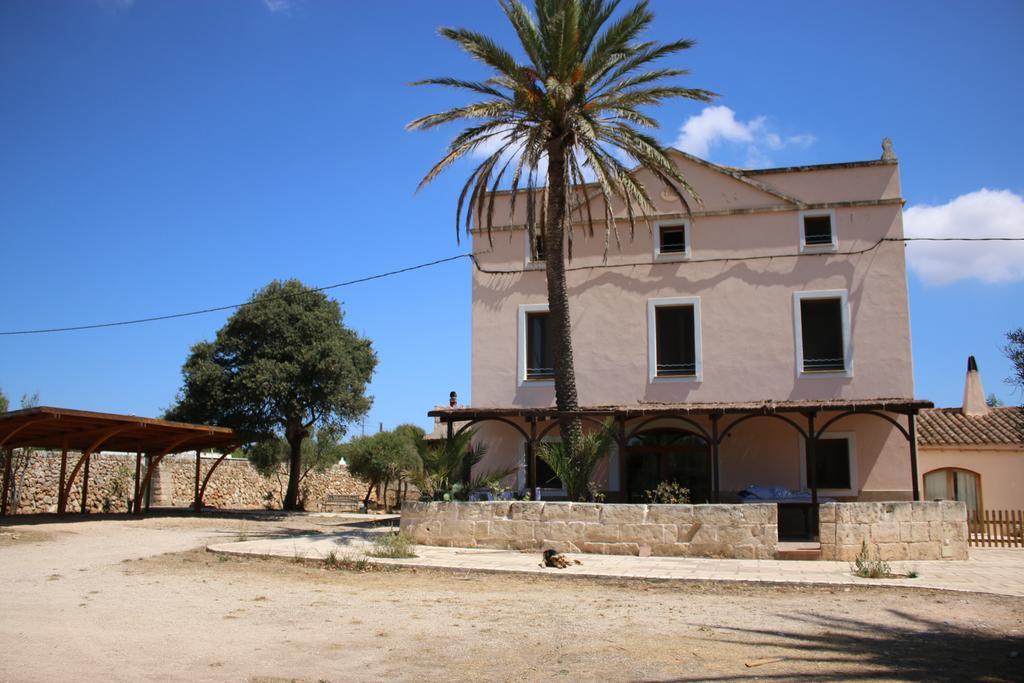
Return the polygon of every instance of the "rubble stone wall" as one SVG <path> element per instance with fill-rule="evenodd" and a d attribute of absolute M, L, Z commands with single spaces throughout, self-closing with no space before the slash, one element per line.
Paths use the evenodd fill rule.
<path fill-rule="evenodd" d="M 205 506 L 221 508 L 280 508 L 287 481 L 287 472 L 284 467 L 275 475 L 264 477 L 245 460 L 226 459 L 217 467 L 207 487 L 203 500 Z M 18 503 L 16 513 L 21 514 L 56 512 L 61 453 L 34 451 L 24 460 L 24 454 L 16 451 L 14 481 Z M 126 512 L 134 490 L 135 454 L 97 453 L 90 458 L 87 510 L 93 512 Z M 324 472 L 310 472 L 301 483 L 301 496 L 308 511 L 320 510 L 323 498 L 328 495 L 358 495 L 362 500 L 368 486 L 352 476 L 343 465 L 337 465 Z M 169 500 L 165 492 L 163 503 L 179 507 L 190 506 L 194 496 L 195 460 L 193 455 L 166 456 L 160 464 L 162 486 L 170 492 Z M 71 490 L 67 510 L 71 512 L 80 510 L 83 471 L 79 470 Z M 201 477 L 205 476 L 216 460 L 213 456 L 202 456 L 201 461 Z M 68 475 L 81 454 L 69 452 L 67 469 Z M 141 470 L 144 477 L 146 464 L 144 458 Z M 371 503 L 377 499 L 371 494 Z"/>
<path fill-rule="evenodd" d="M 968 557 L 968 535 L 966 505 L 962 502 L 954 501 L 919 502 L 825 503 L 819 508 L 819 528 L 822 560 L 853 561 L 861 551 L 862 542 L 866 542 L 871 559 L 892 560 L 936 560 L 941 559 L 964 560 Z"/>
<path fill-rule="evenodd" d="M 419 544 L 445 546 L 529 550 L 554 549 L 559 551 L 625 555 L 683 556 L 764 559 L 774 558 L 777 547 L 777 508 L 775 504 L 710 505 L 646 505 L 523 501 L 518 502 L 440 503 L 406 503 L 402 508 L 401 527 Z"/>

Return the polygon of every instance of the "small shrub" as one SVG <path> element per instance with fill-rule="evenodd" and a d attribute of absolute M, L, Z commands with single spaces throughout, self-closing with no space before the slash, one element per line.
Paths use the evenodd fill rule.
<path fill-rule="evenodd" d="M 332 550 L 326 556 L 324 561 L 326 567 L 331 568 L 337 568 L 341 565 L 336 551 Z"/>
<path fill-rule="evenodd" d="M 690 490 L 674 481 L 662 481 L 655 489 L 645 491 L 645 498 L 649 504 L 686 504 L 690 503 Z"/>
<path fill-rule="evenodd" d="M 414 551 L 414 545 L 411 538 L 407 533 L 400 531 L 392 531 L 378 535 L 373 541 L 374 547 L 366 553 L 372 557 L 402 559 L 417 557 Z"/>
<path fill-rule="evenodd" d="M 861 549 L 851 568 L 855 575 L 862 578 L 893 578 L 894 576 L 888 563 L 880 559 L 871 560 L 870 553 L 866 541 L 862 541 Z"/>
<path fill-rule="evenodd" d="M 918 578 L 919 574 L 919 572 L 915 569 L 909 569 L 906 574 L 906 578 Z"/>

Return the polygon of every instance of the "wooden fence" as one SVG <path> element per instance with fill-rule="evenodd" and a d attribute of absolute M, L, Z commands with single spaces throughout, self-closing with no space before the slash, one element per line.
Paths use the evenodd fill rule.
<path fill-rule="evenodd" d="M 969 527 L 970 545 L 980 547 L 1011 547 L 1024 548 L 1024 510 L 984 510 L 977 512 L 969 513 L 968 522 Z"/>

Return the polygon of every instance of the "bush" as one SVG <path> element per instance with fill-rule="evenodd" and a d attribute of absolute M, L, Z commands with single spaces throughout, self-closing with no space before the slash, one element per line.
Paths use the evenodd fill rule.
<path fill-rule="evenodd" d="M 674 481 L 662 481 L 655 489 L 645 491 L 645 498 L 649 504 L 686 504 L 690 503 L 690 490 Z"/>
<path fill-rule="evenodd" d="M 889 564 L 881 559 L 871 560 L 869 550 L 866 541 L 862 541 L 861 549 L 851 568 L 856 576 L 863 578 L 894 578 L 894 575 Z"/>
<path fill-rule="evenodd" d="M 409 535 L 401 531 L 391 531 L 386 533 L 378 535 L 373 541 L 374 547 L 366 554 L 372 557 L 400 559 L 416 558 L 413 541 Z"/>

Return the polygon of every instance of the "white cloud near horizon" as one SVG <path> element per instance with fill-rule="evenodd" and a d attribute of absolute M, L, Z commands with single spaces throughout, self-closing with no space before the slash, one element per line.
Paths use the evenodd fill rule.
<path fill-rule="evenodd" d="M 982 189 L 959 196 L 945 204 L 937 206 L 921 205 L 912 206 L 904 212 L 904 227 L 906 237 L 1024 237 L 1024 197 L 1008 190 Z M 1024 242 L 993 241 L 985 242 L 909 242 L 907 252 L 909 266 L 927 285 L 946 285 L 963 280 L 973 279 L 990 284 L 1024 281 Z"/>
<path fill-rule="evenodd" d="M 766 116 L 761 115 L 745 122 L 737 119 L 734 111 L 726 105 L 706 106 L 699 114 L 689 117 L 682 125 L 673 146 L 692 155 L 709 160 L 713 149 L 725 145 L 740 149 L 745 155 L 745 165 L 749 167 L 768 166 L 772 164 L 769 153 L 793 146 L 808 147 L 817 140 L 813 135 L 806 133 L 784 136 L 771 129 Z"/>
<path fill-rule="evenodd" d="M 273 13 L 289 13 L 295 4 L 295 0 L 263 0 L 263 3 L 267 10 Z"/>

